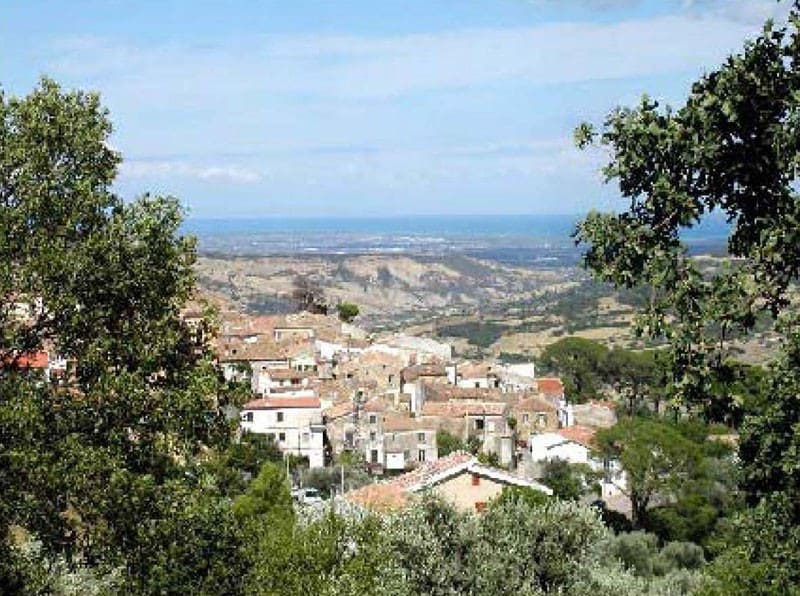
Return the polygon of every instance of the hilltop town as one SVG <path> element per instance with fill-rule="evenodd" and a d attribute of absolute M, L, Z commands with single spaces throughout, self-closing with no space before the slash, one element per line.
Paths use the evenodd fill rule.
<path fill-rule="evenodd" d="M 311 469 L 327 467 L 347 453 L 360 458 L 376 481 L 414 470 L 427 469 L 445 455 L 437 440 L 444 436 L 456 441 L 471 454 L 456 455 L 451 464 L 456 467 L 479 460 L 495 470 L 498 491 L 507 483 L 534 481 L 541 476 L 543 462 L 558 458 L 574 463 L 586 463 L 602 469 L 603 462 L 594 460 L 589 445 L 596 428 L 612 426 L 616 420 L 615 404 L 608 402 L 571 403 L 559 378 L 537 376 L 535 362 L 469 361 L 454 357 L 452 345 L 431 338 L 397 333 L 371 334 L 332 315 L 305 313 L 248 317 L 232 310 L 220 313 L 220 328 L 213 347 L 226 380 L 246 383 L 252 396 L 239 410 L 242 432 L 268 435 L 283 453 L 303 458 Z M 618 495 L 625 478 L 617 471 L 600 479 L 604 498 Z M 388 496 L 372 489 L 367 500 L 373 504 Z M 482 507 L 486 502 L 478 500 L 469 506 Z"/>

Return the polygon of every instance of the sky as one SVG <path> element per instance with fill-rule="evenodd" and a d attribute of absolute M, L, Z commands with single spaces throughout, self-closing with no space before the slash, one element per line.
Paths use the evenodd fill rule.
<path fill-rule="evenodd" d="M 634 105 L 644 93 L 678 107 L 693 82 L 758 33 L 766 17 L 780 17 L 787 4 L 769 0 L 180 0 L 4 0 L 0 5 L 0 84 L 8 95 L 26 95 L 45 74 L 67 87 L 99 91 L 115 127 L 110 143 L 124 155 L 115 189 L 128 200 L 146 192 L 178 196 L 193 217 L 334 216 L 378 216 L 420 214 L 575 214 L 620 204 L 613 186 L 604 184 L 600 171 L 605 156 L 599 150 L 580 152 L 572 146 L 572 130 L 582 121 L 600 122 L 615 106 Z"/>

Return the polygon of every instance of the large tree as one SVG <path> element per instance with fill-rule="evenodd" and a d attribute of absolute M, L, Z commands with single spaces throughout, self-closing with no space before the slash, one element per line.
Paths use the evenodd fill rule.
<path fill-rule="evenodd" d="M 676 493 L 681 484 L 693 476 L 700 461 L 701 454 L 697 445 L 685 437 L 671 424 L 643 418 L 627 418 L 612 427 L 601 431 L 596 436 L 597 447 L 604 456 L 618 460 L 626 473 L 626 485 L 623 489 L 630 499 L 634 526 L 640 527 L 646 517 L 648 508 L 656 497 L 667 498 Z"/>
<path fill-rule="evenodd" d="M 222 411 L 226 399 L 208 351 L 194 342 L 196 334 L 179 315 L 194 285 L 194 240 L 179 235 L 182 212 L 176 199 L 146 196 L 127 203 L 111 191 L 120 157 L 107 143 L 112 126 L 96 95 L 64 90 L 46 78 L 28 97 L 18 98 L 0 94 L 0 503 L 0 533 L 20 528 L 42 543 L 45 556 L 65 555 L 68 561 L 122 568 L 131 590 L 171 592 L 176 587 L 157 582 L 171 543 L 190 543 L 192 532 L 225 531 L 222 522 L 231 518 L 202 495 L 206 484 L 196 463 L 206 449 L 227 445 L 232 430 Z M 75 362 L 74 370 L 58 383 L 47 383 L 24 366 L 30 354 L 46 348 Z M 16 551 L 3 540 L 0 561 L 0 581 L 26 588 L 14 564 Z M 197 587 L 215 573 L 210 558 L 183 558 L 192 565 Z"/>
<path fill-rule="evenodd" d="M 790 422 L 798 417 L 800 385 L 792 375 L 786 376 L 785 365 L 794 358 L 798 320 L 791 293 L 800 273 L 800 197 L 796 191 L 800 144 L 800 4 L 794 2 L 785 28 L 768 23 L 762 34 L 694 84 L 685 104 L 677 109 L 665 108 L 646 97 L 636 109 L 620 108 L 609 115 L 598 137 L 590 125 L 582 125 L 575 134 L 581 146 L 597 140 L 612 156 L 604 171 L 608 180 L 616 182 L 628 208 L 618 213 L 592 213 L 578 226 L 577 239 L 586 245 L 585 262 L 600 278 L 627 287 L 643 285 L 651 289 L 649 305 L 637 324 L 640 331 L 669 341 L 667 392 L 676 406 L 700 412 L 713 412 L 728 384 L 718 382 L 731 357 L 731 341 L 753 329 L 763 312 L 772 316 L 786 339 L 784 363 L 771 372 L 772 387 L 784 396 L 780 417 L 770 410 L 753 412 L 748 424 L 760 432 L 749 434 L 742 453 L 744 464 L 751 464 L 778 442 L 795 445 L 800 427 Z M 680 238 L 683 230 L 719 213 L 731 224 L 727 249 L 731 258 L 713 271 L 701 270 Z M 773 450 L 776 457 L 759 460 L 760 474 L 770 482 L 760 482 L 752 496 L 757 499 L 766 492 L 798 486 L 796 466 L 791 465 L 791 451 Z"/>
<path fill-rule="evenodd" d="M 608 353 L 608 348 L 598 342 L 578 337 L 568 337 L 559 340 L 547 346 L 542 352 L 539 365 L 544 369 L 560 374 L 565 386 L 565 393 L 568 399 L 582 402 L 597 396 L 602 387 L 601 367 Z"/>
<path fill-rule="evenodd" d="M 620 108 L 609 114 L 598 139 L 612 157 L 604 170 L 607 180 L 617 182 L 628 209 L 614 214 L 592 213 L 578 226 L 577 239 L 588 246 L 584 261 L 600 278 L 627 287 L 645 285 L 652 289 L 648 308 L 639 325 L 642 331 L 671 341 L 673 398 L 688 403 L 706 400 L 711 367 L 724 361 L 730 351 L 730 340 L 753 328 L 762 309 L 777 315 L 789 304 L 789 287 L 800 271 L 800 202 L 794 189 L 800 137 L 800 44 L 795 26 L 796 10 L 788 30 L 766 26 L 764 33 L 721 66 L 695 83 L 685 104 L 678 109 L 665 108 L 646 96 L 637 108 Z M 727 249 L 734 260 L 711 274 L 700 270 L 681 240 L 681 232 L 713 214 L 724 215 L 732 226 Z M 583 124 L 576 133 L 579 144 L 584 145 L 598 138 L 591 126 Z"/>
<path fill-rule="evenodd" d="M 677 410 L 718 415 L 719 405 L 730 401 L 731 374 L 732 341 L 752 331 L 767 314 L 783 337 L 782 353 L 767 375 L 765 398 L 745 398 L 754 408 L 744 414 L 740 459 L 744 469 L 744 488 L 750 503 L 760 505 L 738 521 L 751 532 L 746 540 L 785 544 L 791 555 L 775 557 L 752 545 L 728 550 L 732 569 L 749 564 L 755 578 L 786 577 L 785 561 L 798 557 L 796 539 L 786 542 L 780 533 L 800 522 L 800 468 L 797 463 L 800 428 L 800 383 L 798 376 L 798 317 L 794 292 L 800 272 L 800 196 L 797 191 L 800 156 L 800 1 L 791 2 L 786 26 L 767 23 L 761 35 L 695 83 L 684 105 L 672 110 L 647 97 L 635 108 L 620 108 L 611 113 L 598 134 L 589 124 L 578 127 L 575 140 L 583 147 L 597 140 L 611 155 L 604 171 L 608 181 L 616 182 L 627 207 L 616 213 L 592 213 L 577 227 L 576 238 L 586 245 L 585 264 L 602 279 L 624 287 L 644 286 L 650 289 L 649 304 L 636 325 L 641 332 L 668 341 L 669 376 L 666 390 Z M 730 227 L 727 246 L 730 259 L 711 270 L 700 268 L 682 240 L 682 232 L 708 218 L 724 216 Z M 784 584 L 754 580 L 759 593 L 786 593 Z M 767 512 L 774 512 L 776 523 L 764 524 L 757 520 Z M 748 381 L 743 391 L 750 393 L 753 384 Z"/>

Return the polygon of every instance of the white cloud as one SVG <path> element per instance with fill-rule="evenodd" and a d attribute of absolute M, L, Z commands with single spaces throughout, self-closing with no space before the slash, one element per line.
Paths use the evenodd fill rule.
<path fill-rule="evenodd" d="M 780 1 L 776 0 L 683 0 L 683 9 L 692 14 L 701 14 L 754 26 L 759 26 L 769 19 L 784 20 L 793 3 L 789 0 Z"/>
<path fill-rule="evenodd" d="M 133 161 L 123 161 L 120 168 L 122 175 L 131 178 L 145 178 L 149 179 L 179 177 L 193 178 L 208 181 L 219 181 L 240 184 L 251 184 L 259 182 L 263 179 L 262 174 L 253 170 L 233 165 L 205 166 L 199 166 L 184 162 L 170 161 Z"/>
<path fill-rule="evenodd" d="M 229 184 L 227 197 L 247 197 L 253 201 L 304 201 L 313 206 L 335 197 L 358 204 L 356 197 L 405 211 L 471 209 L 461 202 L 508 195 L 524 206 L 533 197 L 559 198 L 553 209 L 570 210 L 579 198 L 599 196 L 598 171 L 604 156 L 575 150 L 568 136 L 573 126 L 584 118 L 602 118 L 602 112 L 656 87 L 654 96 L 665 90 L 678 102 L 690 79 L 715 65 L 760 30 L 760 21 L 743 11 L 763 3 L 737 0 L 693 0 L 675 15 L 613 23 L 561 22 L 530 27 L 469 29 L 399 36 L 296 35 L 223 39 L 202 46 L 176 42 L 133 43 L 114 39 L 82 38 L 64 40 L 50 47 L 45 70 L 67 84 L 100 89 L 118 127 L 114 145 L 139 158 L 122 164 L 123 181 L 166 188 L 167 192 L 202 198 L 204 183 Z"/>
<path fill-rule="evenodd" d="M 213 100 L 223 103 L 239 97 L 254 101 L 271 94 L 294 94 L 350 99 L 383 98 L 418 92 L 463 88 L 509 81 L 546 85 L 697 70 L 698 65 L 713 65 L 741 45 L 742 39 L 757 32 L 757 27 L 713 14 L 693 15 L 688 14 L 608 24 L 560 23 L 521 28 L 461 30 L 380 38 L 329 35 L 268 37 L 202 47 L 174 44 L 139 46 L 108 40 L 82 38 L 60 43 L 50 65 L 53 71 L 75 77 L 95 79 L 133 101 L 173 102 L 179 106 Z"/>

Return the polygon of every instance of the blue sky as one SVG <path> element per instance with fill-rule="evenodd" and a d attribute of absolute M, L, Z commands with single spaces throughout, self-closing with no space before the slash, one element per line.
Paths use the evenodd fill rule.
<path fill-rule="evenodd" d="M 44 73 L 67 86 L 99 90 L 116 126 L 111 143 L 124 155 L 117 188 L 126 199 L 147 191 L 178 196 L 196 217 L 522 213 L 576 213 L 615 206 L 615 189 L 603 185 L 598 171 L 604 156 L 598 152 L 579 152 L 571 146 L 571 132 L 580 120 L 600 121 L 613 106 L 635 103 L 643 92 L 677 106 L 694 79 L 759 32 L 764 19 L 787 9 L 773 0 L 286 0 L 281 2 L 249 0 L 69 0 L 5 0 L 0 10 L 0 82 L 8 93 L 25 95 Z"/>

